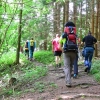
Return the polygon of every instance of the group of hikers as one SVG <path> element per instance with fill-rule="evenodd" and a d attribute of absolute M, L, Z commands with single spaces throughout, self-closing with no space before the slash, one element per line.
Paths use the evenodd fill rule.
<path fill-rule="evenodd" d="M 35 41 L 34 41 L 32 37 L 31 40 L 27 40 L 25 43 L 25 47 L 24 45 L 25 51 L 25 56 L 27 56 L 27 59 L 31 61 L 33 61 L 33 55 L 36 45 Z"/>
<path fill-rule="evenodd" d="M 98 40 L 94 37 L 93 37 L 91 32 L 89 31 L 87 35 L 81 40 L 83 41 L 80 41 L 80 40 L 76 34 L 76 25 L 72 22 L 67 22 L 65 25 L 64 29 L 64 33 L 60 36 L 59 34 L 56 34 L 56 37 L 53 39 L 52 44 L 52 50 L 54 54 L 55 58 L 56 67 L 61 67 L 62 59 L 61 57 L 63 53 L 64 70 L 65 76 L 65 78 L 66 86 L 71 87 L 72 84 L 71 79 L 72 69 L 74 69 L 74 72 L 73 77 L 76 78 L 78 74 L 78 61 L 79 47 L 82 46 L 83 48 L 83 52 L 82 52 L 84 56 L 84 61 L 85 69 L 84 71 L 88 73 L 89 73 L 91 69 L 92 59 L 94 51 L 95 50 L 94 45 L 97 41 Z"/>

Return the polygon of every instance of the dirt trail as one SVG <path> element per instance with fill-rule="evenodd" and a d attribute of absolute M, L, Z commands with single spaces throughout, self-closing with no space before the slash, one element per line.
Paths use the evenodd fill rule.
<path fill-rule="evenodd" d="M 30 93 L 24 94 L 22 96 L 15 99 L 14 98 L 6 99 L 9 100 L 100 100 L 100 86 L 93 78 L 93 77 L 85 72 L 84 73 L 84 68 L 86 68 L 82 65 L 79 65 L 79 74 L 77 79 L 73 79 L 73 76 L 72 79 L 72 87 L 70 88 L 66 87 L 65 83 L 65 79 L 63 69 L 63 65 L 62 67 L 55 70 L 54 71 L 54 67 L 50 66 L 48 67 L 50 68 L 47 76 L 40 80 L 41 81 L 42 81 L 47 84 L 47 85 L 44 92 L 40 93 L 38 92 L 34 93 Z M 58 86 L 56 88 L 52 87 L 51 88 L 48 84 L 50 83 L 54 83 Z"/>

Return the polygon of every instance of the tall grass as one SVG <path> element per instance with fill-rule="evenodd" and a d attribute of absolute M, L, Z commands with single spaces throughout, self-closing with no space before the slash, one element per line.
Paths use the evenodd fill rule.
<path fill-rule="evenodd" d="M 38 61 L 44 64 L 49 64 L 54 62 L 54 56 L 52 52 L 50 51 L 38 51 L 34 53 L 34 58 Z"/>
<path fill-rule="evenodd" d="M 96 80 L 96 81 L 100 82 L 100 59 L 98 60 L 94 60 L 92 66 L 91 71 L 92 76 L 93 75 Z"/>

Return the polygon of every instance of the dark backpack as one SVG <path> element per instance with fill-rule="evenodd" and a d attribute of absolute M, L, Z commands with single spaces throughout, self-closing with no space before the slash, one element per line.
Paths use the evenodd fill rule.
<path fill-rule="evenodd" d="M 70 26 L 64 28 L 64 33 L 62 37 L 62 38 L 66 38 L 66 41 L 63 48 L 64 50 L 64 52 L 71 51 L 78 51 L 78 49 L 76 41 L 77 36 L 76 35 L 76 27 Z"/>

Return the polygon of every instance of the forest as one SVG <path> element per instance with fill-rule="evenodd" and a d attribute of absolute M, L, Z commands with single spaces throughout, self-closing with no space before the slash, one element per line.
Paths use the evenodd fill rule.
<path fill-rule="evenodd" d="M 58 34 L 62 35 L 64 31 L 64 26 L 66 22 L 71 21 L 75 23 L 76 27 L 77 36 L 82 40 L 84 36 L 86 36 L 90 30 L 92 34 L 97 40 L 97 42 L 95 45 L 95 50 L 93 60 L 93 67 L 91 73 L 99 83 L 100 81 L 100 69 L 99 65 L 100 65 L 99 61 L 100 53 L 100 22 L 100 0 L 0 0 L 0 85 L 0 98 L 11 95 L 18 95 L 22 93 L 21 87 L 29 81 L 29 82 L 33 81 L 36 87 L 35 81 L 44 76 L 47 75 L 48 71 L 48 65 L 52 64 L 52 67 L 55 63 L 54 62 L 54 57 L 52 53 L 52 41 L 54 37 Z M 36 43 L 36 48 L 33 56 L 35 60 L 32 62 L 28 61 L 24 53 L 24 48 L 25 42 L 26 40 L 30 40 L 32 37 Z M 14 86 L 16 87 L 10 86 L 8 86 L 10 78 L 12 77 L 16 77 L 15 78 L 18 82 L 18 84 Z M 44 91 L 40 88 L 40 92 Z M 82 64 L 81 60 L 79 63 Z M 1 100 L 5 100 L 7 99 L 3 99 Z M 37 90 L 37 87 L 36 89 L 33 90 Z"/>

